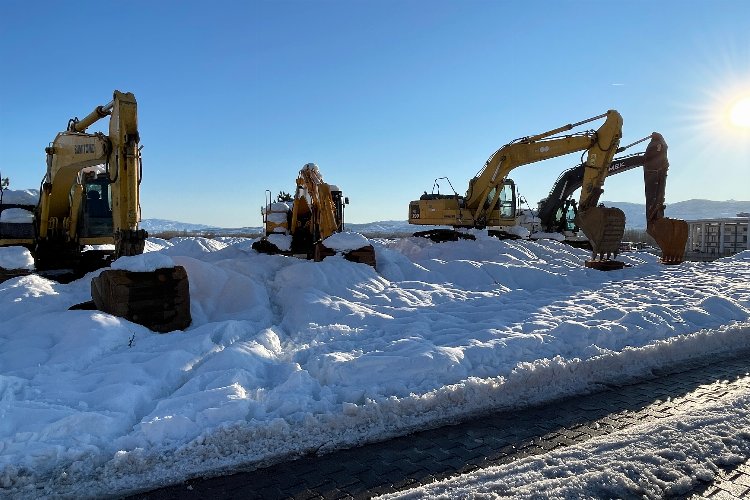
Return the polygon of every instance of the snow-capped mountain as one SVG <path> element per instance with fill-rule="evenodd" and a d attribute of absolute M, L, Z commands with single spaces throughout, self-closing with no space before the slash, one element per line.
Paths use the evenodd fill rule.
<path fill-rule="evenodd" d="M 665 216 L 687 220 L 734 217 L 738 214 L 750 212 L 750 201 L 738 201 L 734 200 L 720 201 L 694 199 L 666 205 Z M 160 219 L 146 219 L 141 222 L 141 227 L 151 233 L 168 232 L 173 231 L 193 233 L 220 232 L 224 234 L 259 234 L 263 232 L 261 227 L 228 228 Z M 389 235 L 410 234 L 414 232 L 429 229 L 429 226 L 414 226 L 403 220 L 390 220 L 365 223 L 346 223 L 346 229 L 366 234 L 379 235 Z M 626 216 L 626 227 L 634 229 L 645 229 L 646 225 L 645 210 L 645 204 L 609 201 L 603 201 L 604 206 L 621 208 Z"/>
<path fill-rule="evenodd" d="M 224 234 L 230 233 L 243 234 L 259 234 L 263 231 L 261 227 L 252 227 L 230 228 L 218 227 L 209 225 L 168 220 L 164 219 L 145 219 L 140 222 L 139 227 L 151 233 L 178 232 L 197 233 L 220 232 Z"/>
<path fill-rule="evenodd" d="M 738 201 L 734 200 L 722 201 L 717 201 L 697 199 L 683 201 L 667 204 L 665 211 L 665 215 L 672 218 L 687 220 L 709 219 L 735 217 L 740 213 L 750 212 L 750 201 Z M 603 201 L 604 206 L 620 208 L 626 214 L 626 227 L 636 229 L 646 229 L 645 204 L 609 201 Z"/>

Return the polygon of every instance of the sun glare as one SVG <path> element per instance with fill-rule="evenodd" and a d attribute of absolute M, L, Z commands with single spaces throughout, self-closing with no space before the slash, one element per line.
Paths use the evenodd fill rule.
<path fill-rule="evenodd" d="M 746 128 L 750 128 L 750 96 L 746 96 L 737 100 L 730 106 L 728 118 L 731 124 L 737 127 Z"/>

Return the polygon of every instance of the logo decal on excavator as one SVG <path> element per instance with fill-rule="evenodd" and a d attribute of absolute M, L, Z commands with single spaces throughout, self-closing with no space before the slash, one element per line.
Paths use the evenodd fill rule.
<path fill-rule="evenodd" d="M 611 173 L 616 171 L 625 166 L 625 162 L 618 162 L 616 163 L 611 163 L 609 167 L 608 168 L 608 173 Z"/>
<path fill-rule="evenodd" d="M 84 144 L 74 145 L 74 154 L 90 154 L 95 153 L 95 144 L 93 143 L 87 143 L 89 144 Z"/>

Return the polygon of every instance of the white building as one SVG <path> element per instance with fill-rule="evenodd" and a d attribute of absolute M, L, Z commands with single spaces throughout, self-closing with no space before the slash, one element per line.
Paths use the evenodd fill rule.
<path fill-rule="evenodd" d="M 750 241 L 748 237 L 748 227 L 750 223 L 750 214 L 742 213 L 736 217 L 716 219 L 704 219 L 687 221 L 689 228 L 687 247 L 687 253 L 694 256 L 699 254 L 709 258 L 713 258 L 731 255 L 746 250 L 750 250 Z"/>

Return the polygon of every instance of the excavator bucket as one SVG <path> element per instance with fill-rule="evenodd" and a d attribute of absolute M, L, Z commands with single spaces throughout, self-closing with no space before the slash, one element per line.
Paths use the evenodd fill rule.
<path fill-rule="evenodd" d="M 665 264 L 678 264 L 683 262 L 689 229 L 688 224 L 683 220 L 677 219 L 673 219 L 665 217 L 648 224 L 647 233 L 654 238 L 662 253 L 661 261 Z"/>
<path fill-rule="evenodd" d="M 376 268 L 376 259 L 374 247 L 371 245 L 367 245 L 357 249 L 342 252 L 344 259 L 353 262 L 366 264 Z M 320 242 L 315 245 L 313 258 L 316 262 L 320 262 L 325 258 L 336 254 L 336 251 L 333 250 L 326 247 Z"/>
<path fill-rule="evenodd" d="M 154 331 L 162 333 L 186 328 L 191 324 L 189 285 L 187 273 L 181 265 L 173 268 L 158 269 L 152 272 L 134 272 L 122 270 L 106 270 L 91 280 L 91 293 L 95 308 L 104 312 L 127 319 L 135 323 L 141 324 Z"/>
<path fill-rule="evenodd" d="M 576 223 L 588 238 L 592 246 L 594 258 L 600 260 L 617 255 L 624 234 L 625 222 L 625 216 L 622 210 L 616 208 L 596 207 L 592 207 L 580 212 L 579 212 L 576 218 Z"/>

